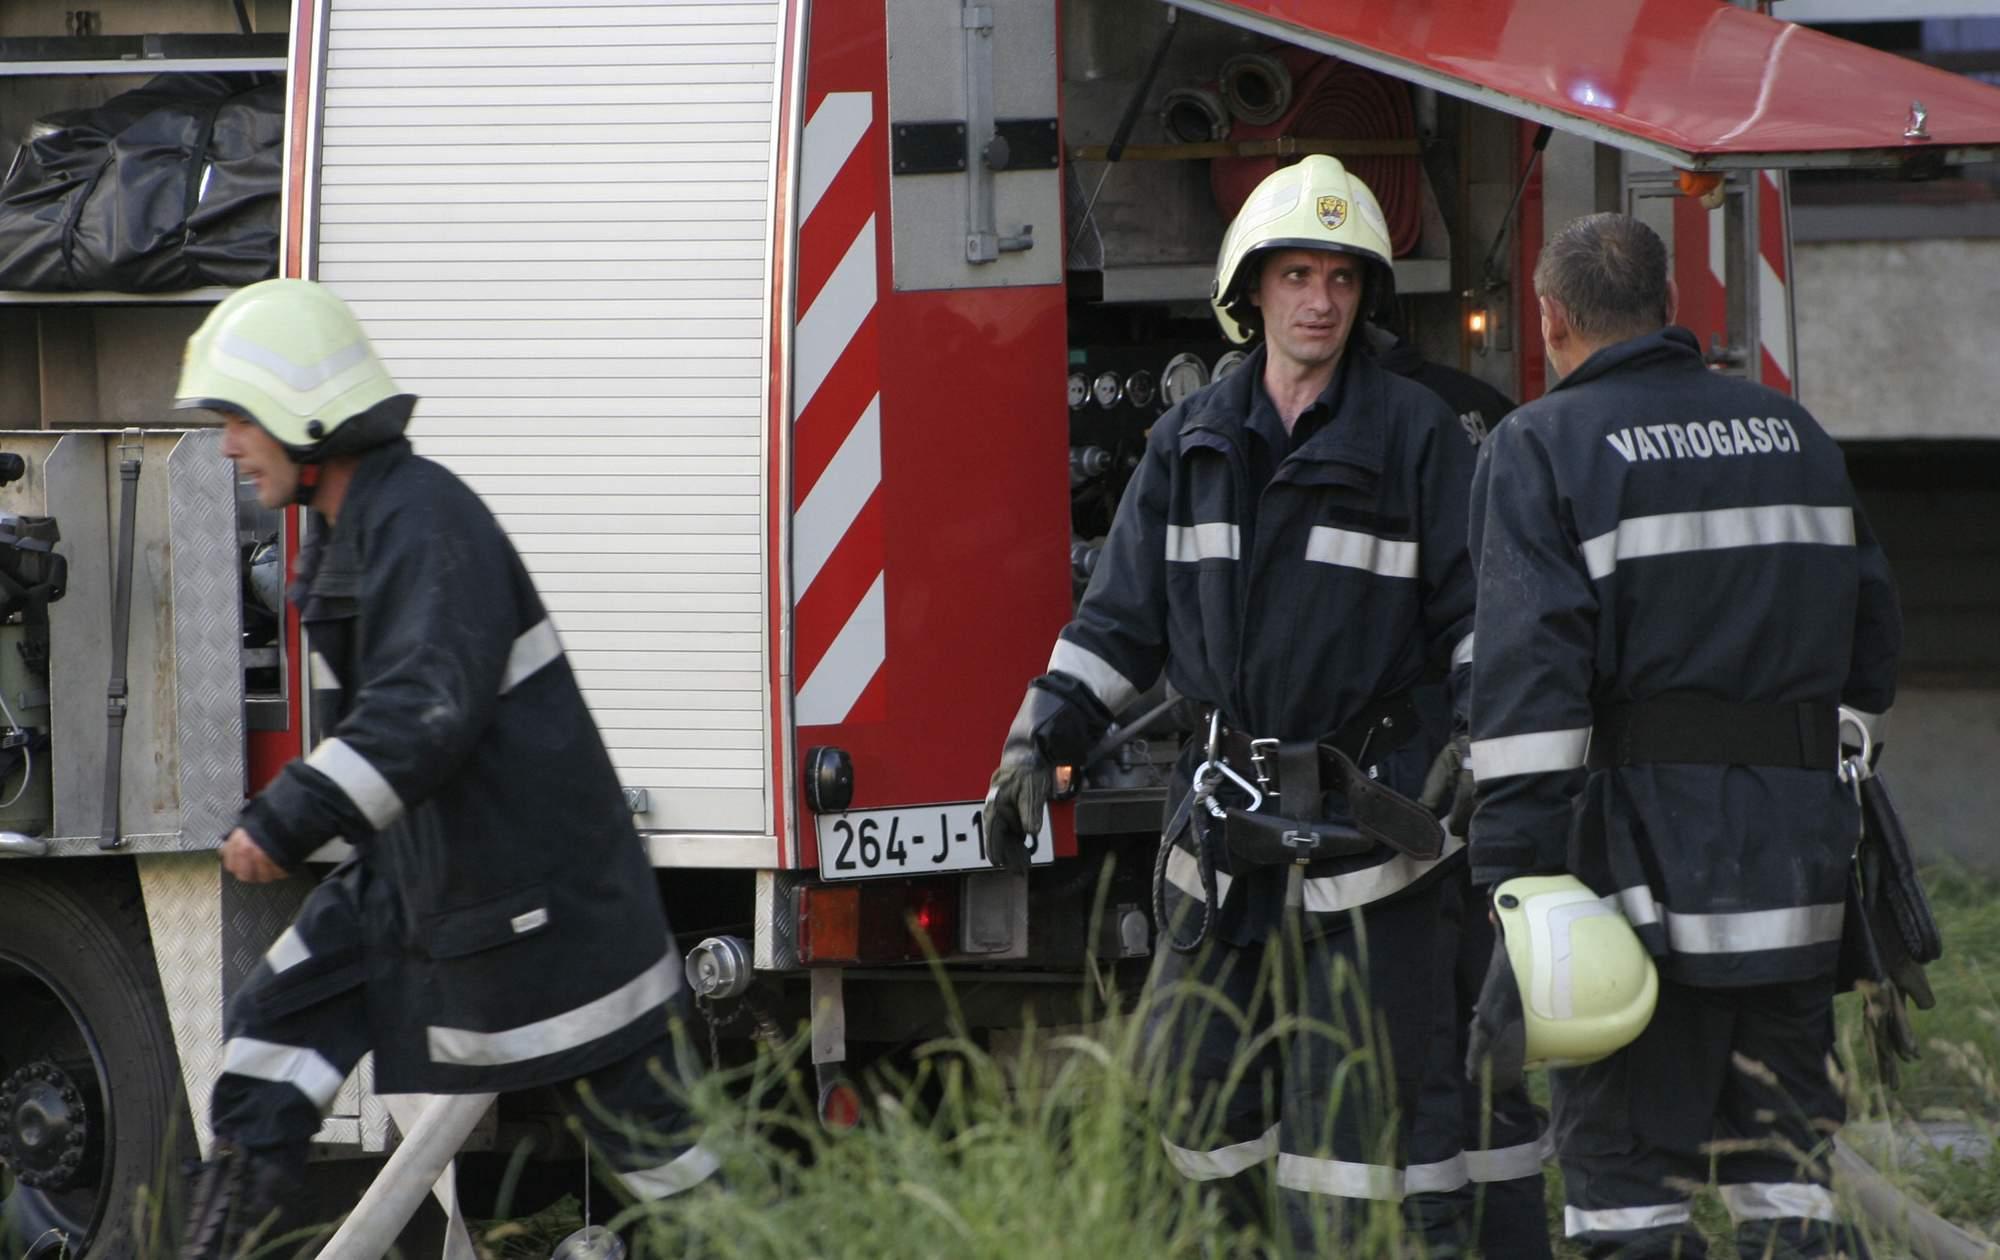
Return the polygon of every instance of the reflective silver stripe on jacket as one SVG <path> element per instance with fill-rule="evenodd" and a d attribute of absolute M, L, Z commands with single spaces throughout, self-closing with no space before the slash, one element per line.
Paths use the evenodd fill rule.
<path fill-rule="evenodd" d="M 311 952 L 294 925 L 288 927 L 265 953 L 265 960 L 274 974 L 281 973 L 311 958 Z"/>
<path fill-rule="evenodd" d="M 1475 780 L 1482 783 L 1516 775 L 1554 772 L 1580 768 L 1585 765 L 1591 730 L 1590 726 L 1497 737 L 1472 741 L 1470 747 Z"/>
<path fill-rule="evenodd" d="M 1465 845 L 1464 838 L 1447 834 L 1443 851 L 1437 859 L 1420 861 L 1400 853 L 1385 863 L 1338 875 L 1309 878 L 1303 881 L 1304 910 L 1314 913 L 1334 913 L 1373 903 L 1401 891 L 1429 873 Z"/>
<path fill-rule="evenodd" d="M 1838 942 L 1842 934 L 1845 906 L 1840 902 L 1754 911 L 1695 914 L 1676 912 L 1660 905 L 1649 888 L 1643 885 L 1626 888 L 1602 900 L 1620 910 L 1634 927 L 1663 924 L 1671 947 L 1682 954 L 1733 954 L 1802 947 Z"/>
<path fill-rule="evenodd" d="M 1854 545 L 1852 508 L 1788 504 L 1663 514 L 1620 521 L 1615 529 L 1582 542 L 1581 549 L 1591 578 L 1598 581 L 1612 574 L 1620 561 L 1669 554 L 1783 544 Z"/>
<path fill-rule="evenodd" d="M 322 741 L 306 759 L 306 764 L 323 774 L 342 790 L 373 827 L 378 830 L 388 826 L 404 813 L 404 803 L 385 777 L 364 757 L 343 740 L 336 737 Z"/>
<path fill-rule="evenodd" d="M 325 1108 L 339 1090 L 345 1076 L 319 1053 L 308 1048 L 288 1046 L 245 1037 L 234 1037 L 226 1041 L 222 1072 L 293 1086 L 320 1108 Z"/>
<path fill-rule="evenodd" d="M 1571 1206 L 1565 1208 L 1565 1234 L 1570 1237 L 1591 1233 L 1633 1232 L 1686 1223 L 1691 1219 L 1690 1205 L 1684 1202 L 1660 1205 L 1593 1210 L 1587 1211 Z"/>
<path fill-rule="evenodd" d="M 697 1144 L 674 1159 L 653 1168 L 617 1174 L 619 1181 L 640 1201 L 656 1201 L 684 1192 L 712 1176 L 719 1169 L 720 1161 L 710 1150 Z"/>
<path fill-rule="evenodd" d="M 1206 902 L 1206 895 L 1202 885 L 1198 862 L 1194 855 L 1179 846 L 1174 846 L 1169 855 L 1165 873 L 1167 882 L 1184 894 L 1199 902 Z M 1232 877 L 1228 872 L 1218 870 L 1214 872 L 1218 903 L 1226 901 Z"/>
<path fill-rule="evenodd" d="M 1271 1158 L 1278 1150 L 1278 1125 L 1273 1125 L 1259 1137 L 1219 1148 L 1203 1151 L 1182 1147 L 1163 1136 L 1161 1141 L 1171 1163 L 1185 1178 L 1198 1181 L 1214 1180 L 1234 1176 Z"/>
<path fill-rule="evenodd" d="M 1720 1197 L 1733 1222 L 1749 1219 L 1808 1219 L 1832 1222 L 1839 1220 L 1834 1199 L 1825 1187 L 1810 1183 L 1739 1183 L 1719 1185 Z"/>
<path fill-rule="evenodd" d="M 1240 531 L 1236 523 L 1214 522 L 1187 526 L 1167 525 L 1165 553 L 1169 562 L 1192 563 L 1207 559 L 1223 559 L 1236 560 L 1240 558 Z"/>
<path fill-rule="evenodd" d="M 1539 1175 L 1545 1161 L 1553 1152 L 1553 1143 L 1549 1134 L 1535 1140 L 1501 1148 L 1466 1150 L 1463 1156 L 1469 1180 L 1482 1183 L 1508 1181 Z"/>
<path fill-rule="evenodd" d="M 1381 576 L 1412 579 L 1418 576 L 1419 551 L 1417 542 L 1391 540 L 1360 532 L 1326 526 L 1315 526 L 1310 530 L 1306 551 L 1306 560 L 1364 570 Z"/>
<path fill-rule="evenodd" d="M 1471 664 L 1474 658 L 1475 635 L 1469 632 L 1455 645 L 1451 658 L 1451 663 L 1454 668 Z"/>
<path fill-rule="evenodd" d="M 338 691 L 342 689 L 342 683 L 326 657 L 318 651 L 314 651 L 309 654 L 308 677 L 308 686 L 311 690 L 322 691 Z"/>
<path fill-rule="evenodd" d="M 553 624 L 547 617 L 519 636 L 512 645 L 500 688 L 500 694 L 504 695 L 532 675 L 562 655 L 563 647 Z"/>
<path fill-rule="evenodd" d="M 1085 684 L 1111 714 L 1115 715 L 1131 704 L 1138 694 L 1138 688 L 1105 660 L 1089 650 L 1065 638 L 1058 638 L 1047 668 L 1051 671 L 1069 674 Z"/>
<path fill-rule="evenodd" d="M 1402 1168 L 1286 1153 L 1278 1157 L 1276 1180 L 1281 1187 L 1310 1193 L 1356 1199 L 1399 1201 L 1407 1194 L 1452 1191 L 1467 1183 L 1463 1157 Z"/>
<path fill-rule="evenodd" d="M 430 1026 L 426 1030 L 430 1061 L 468 1066 L 494 1066 L 526 1061 L 571 1050 L 612 1034 L 657 1009 L 680 989 L 682 972 L 677 951 L 670 947 L 665 957 L 620 988 L 572 1010 L 520 1027 L 490 1032 Z"/>

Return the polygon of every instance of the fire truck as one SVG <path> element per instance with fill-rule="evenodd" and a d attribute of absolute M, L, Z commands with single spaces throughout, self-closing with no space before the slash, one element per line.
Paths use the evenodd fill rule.
<path fill-rule="evenodd" d="M 162 73 L 281 76 L 286 100 L 275 273 L 319 279 L 349 300 L 418 409 L 411 438 L 485 496 L 533 571 L 615 761 L 698 993 L 725 1029 L 807 1027 L 829 1112 L 845 1107 L 843 1062 L 963 1022 L 975 1031 L 1078 1019 L 1089 975 L 1129 980 L 1153 948 L 1149 887 L 1167 766 L 1184 734 L 1161 693 L 1143 695 L 1046 822 L 1025 877 L 988 869 L 979 806 L 1007 721 L 1073 607 L 1152 420 L 1241 361 L 1207 308 L 1220 232 L 1258 178 L 1300 153 L 1334 153 L 1372 185 L 1392 226 L 1401 335 L 1523 399 L 1546 387 L 1530 273 L 1545 231 L 1576 213 L 1621 208 L 1651 221 L 1672 245 L 1682 313 L 1717 367 L 1789 389 L 1795 376 L 1787 171 L 1878 166 L 1920 178 L 2000 151 L 2000 91 L 1714 0 L 1448 0 L 1366 5 L 1307 0 L 721 0 L 624 4 L 553 0 L 104 0 L 92 11 L 20 0 L 0 14 L 0 101 L 7 132 Z M 313 661 L 279 593 L 308 521 L 240 493 L 213 431 L 169 410 L 181 343 L 225 289 L 0 293 L 0 765 L 0 1185 L 12 1247 L 129 1254 L 120 1213 L 176 1152 L 203 1145 L 227 999 L 303 899 L 308 878 L 252 888 L 223 877 L 212 853 L 246 796 L 314 742 Z M 319 1134 L 327 1157 L 384 1152 L 397 1132 L 362 1063 Z M 548 1121 L 505 1100 L 474 1140 L 502 1148 Z"/>

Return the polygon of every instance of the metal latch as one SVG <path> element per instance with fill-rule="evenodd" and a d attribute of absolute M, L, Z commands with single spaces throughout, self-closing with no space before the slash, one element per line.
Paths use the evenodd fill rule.
<path fill-rule="evenodd" d="M 964 32 L 966 111 L 965 142 L 965 167 L 968 183 L 966 261 L 977 264 L 992 263 L 1005 253 L 1026 251 L 1033 247 L 1032 225 L 1023 225 L 1016 234 L 1001 235 L 996 226 L 993 177 L 996 164 L 1003 169 L 1010 161 L 1010 145 L 996 133 L 993 102 L 992 7 L 986 4 L 964 4 L 960 14 Z"/>

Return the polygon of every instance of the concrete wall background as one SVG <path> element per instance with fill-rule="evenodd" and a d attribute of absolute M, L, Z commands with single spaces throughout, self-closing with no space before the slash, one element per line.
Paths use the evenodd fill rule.
<path fill-rule="evenodd" d="M 2000 356 L 1995 324 L 2000 324 L 2000 239 L 1958 239 L 1826 242 L 1794 245 L 1795 299 L 1800 397 L 1827 429 L 1841 439 L 1914 438 L 2000 438 Z"/>
<path fill-rule="evenodd" d="M 2000 776 L 1995 773 L 1995 751 L 2000 749 L 2000 689 L 1907 689 L 1900 693 L 1889 720 L 1885 753 L 1879 765 L 1920 863 L 1952 861 L 1986 872 L 2000 871 Z"/>

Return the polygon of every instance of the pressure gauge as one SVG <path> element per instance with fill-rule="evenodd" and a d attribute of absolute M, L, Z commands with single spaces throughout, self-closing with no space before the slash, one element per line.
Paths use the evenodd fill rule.
<path fill-rule="evenodd" d="M 1125 396 L 1134 407 L 1144 408 L 1150 406 L 1156 397 L 1156 390 L 1153 375 L 1148 371 L 1141 369 L 1127 377 L 1124 386 Z"/>
<path fill-rule="evenodd" d="M 1161 373 L 1160 388 L 1162 400 L 1169 406 L 1176 405 L 1208 383 L 1210 379 L 1209 371 L 1201 359 L 1192 353 L 1181 353 L 1170 359 Z"/>
<path fill-rule="evenodd" d="M 1086 375 L 1080 372 L 1071 372 L 1068 377 L 1068 404 L 1072 411 L 1084 407 L 1089 400 L 1090 392 L 1090 384 Z"/>
<path fill-rule="evenodd" d="M 1100 407 L 1108 410 L 1118 405 L 1123 397 L 1123 387 L 1119 377 L 1115 373 L 1105 372 L 1097 377 L 1091 384 L 1091 396 Z"/>
<path fill-rule="evenodd" d="M 1215 379 L 1220 379 L 1244 363 L 1249 356 L 1244 350 L 1231 350 L 1220 357 L 1214 366 L 1213 375 Z"/>

